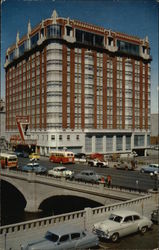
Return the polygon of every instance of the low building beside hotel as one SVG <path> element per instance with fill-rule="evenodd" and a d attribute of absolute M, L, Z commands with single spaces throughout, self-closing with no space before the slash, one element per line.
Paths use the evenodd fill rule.
<path fill-rule="evenodd" d="M 60 18 L 55 10 L 50 18 L 44 20 L 32 29 L 29 21 L 27 34 L 20 38 L 17 32 L 16 43 L 7 49 L 5 67 L 6 75 L 6 130 L 8 140 L 19 133 L 16 121 L 17 116 L 22 117 L 29 116 L 28 134 L 32 140 L 37 140 L 37 148 L 41 154 L 48 154 L 50 150 L 57 148 L 61 149 L 66 148 L 75 152 L 83 152 L 87 153 L 96 152 L 104 153 L 125 152 L 129 152 L 133 150 L 144 153 L 150 142 L 150 71 L 151 73 L 150 64 L 151 60 L 149 42 L 147 37 L 143 39 L 107 29 L 90 24 L 68 18 Z"/>

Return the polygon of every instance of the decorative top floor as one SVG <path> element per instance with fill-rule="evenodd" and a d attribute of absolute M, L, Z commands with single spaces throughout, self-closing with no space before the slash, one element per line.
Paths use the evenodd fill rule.
<path fill-rule="evenodd" d="M 28 23 L 28 27 L 27 34 L 20 39 L 18 31 L 16 38 L 16 43 L 7 49 L 6 54 L 6 61 L 4 66 L 5 68 L 11 63 L 15 60 L 22 56 L 27 52 L 40 45 L 44 42 L 49 39 L 60 39 L 64 40 L 69 43 L 73 43 L 82 44 L 86 46 L 108 50 L 110 52 L 114 53 L 116 52 L 124 54 L 128 54 L 134 56 L 143 58 L 145 60 L 151 60 L 149 42 L 147 36 L 145 39 L 141 39 L 135 36 L 131 36 L 123 33 L 115 32 L 90 24 L 68 18 L 64 18 L 58 17 L 57 11 L 54 10 L 50 19 L 42 20 L 42 22 L 32 29 L 30 21 Z"/>

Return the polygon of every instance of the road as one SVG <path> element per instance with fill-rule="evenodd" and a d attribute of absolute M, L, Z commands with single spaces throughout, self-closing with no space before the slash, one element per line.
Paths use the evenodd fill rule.
<path fill-rule="evenodd" d="M 94 170 L 96 172 L 104 176 L 111 175 L 112 179 L 112 185 L 142 190 L 144 191 L 149 189 L 153 189 L 155 184 L 153 179 L 151 178 L 149 174 L 142 173 L 141 174 L 139 170 L 132 171 L 126 170 L 119 170 L 112 168 L 114 167 L 106 168 L 101 168 L 88 166 L 87 164 L 77 163 L 75 164 L 69 164 L 65 165 L 68 169 L 72 170 L 76 173 L 80 172 L 81 170 L 88 169 Z M 59 164 L 56 164 L 48 161 L 50 160 L 46 157 L 41 157 L 39 163 L 44 166 L 47 167 L 48 170 L 51 169 L 56 166 L 59 166 Z M 29 159 L 23 158 L 19 158 L 19 165 L 23 165 L 29 162 Z"/>
<path fill-rule="evenodd" d="M 152 230 L 147 231 L 144 235 L 139 234 L 139 233 L 131 235 L 128 236 L 120 239 L 119 240 L 117 243 L 112 243 L 108 241 L 100 241 L 100 250 L 108 249 L 109 250 L 135 250 L 133 249 L 140 250 L 158 250 L 159 248 L 159 241 L 158 237 L 159 233 L 159 229 L 158 225 L 153 225 Z"/>

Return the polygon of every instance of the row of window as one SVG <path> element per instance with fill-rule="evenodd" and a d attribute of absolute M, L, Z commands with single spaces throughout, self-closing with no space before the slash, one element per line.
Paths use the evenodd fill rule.
<path fill-rule="evenodd" d="M 77 42 L 91 46 L 104 47 L 104 35 L 100 35 L 78 29 L 75 29 L 75 37 Z M 36 46 L 39 39 L 44 36 L 44 29 L 42 28 L 40 32 L 37 33 L 24 42 L 20 45 L 18 50 L 16 49 L 12 51 L 9 55 L 9 58 L 8 58 L 10 62 L 14 60 L 17 56 L 20 56 L 24 54 L 24 52 L 35 47 Z M 135 55 L 139 56 L 140 49 L 138 45 L 120 40 L 117 40 L 117 43 L 118 51 Z M 61 25 L 57 24 L 55 24 L 47 26 L 46 31 L 46 38 L 61 38 L 62 36 L 62 29 Z M 71 36 L 73 35 L 72 28 L 70 27 L 66 27 L 66 34 L 67 36 Z M 108 44 L 109 46 L 113 46 L 113 38 L 109 37 L 108 38 Z M 149 49 L 148 52 L 145 47 L 146 46 L 142 46 L 144 55 L 146 53 L 150 54 L 149 53 Z"/>
<path fill-rule="evenodd" d="M 51 135 L 51 140 L 54 140 L 52 141 L 56 140 L 56 135 Z M 70 141 L 71 137 L 70 135 L 66 135 L 67 142 L 68 141 Z M 60 141 L 63 140 L 63 135 L 59 135 L 58 138 Z M 76 140 L 80 140 L 80 135 L 76 135 Z"/>

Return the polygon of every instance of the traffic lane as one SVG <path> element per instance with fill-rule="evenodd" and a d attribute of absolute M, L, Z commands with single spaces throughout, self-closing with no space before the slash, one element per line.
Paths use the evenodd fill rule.
<path fill-rule="evenodd" d="M 148 231 L 143 235 L 139 233 L 133 234 L 120 239 L 119 240 L 117 243 L 113 243 L 109 241 L 100 241 L 99 249 L 102 250 L 107 249 L 111 250 L 118 249 L 122 249 L 120 250 L 127 249 L 131 250 L 138 249 L 143 250 L 147 249 L 148 250 L 155 249 L 157 250 L 159 246 L 158 234 L 159 232 L 158 225 L 153 224 L 152 229 Z"/>
<path fill-rule="evenodd" d="M 74 164 L 68 164 L 64 165 L 69 169 L 72 170 L 76 173 L 75 174 L 85 169 L 93 170 L 99 174 L 103 175 L 106 177 L 107 175 L 111 175 L 112 179 L 112 184 L 115 185 L 125 187 L 140 189 L 152 189 L 154 186 L 154 181 L 150 176 L 149 174 L 141 173 L 139 171 L 119 170 L 118 170 L 114 168 L 104 168 L 92 167 L 86 164 L 85 165 L 80 163 L 76 163 Z M 49 170 L 56 166 L 59 166 L 60 164 L 50 162 L 48 157 L 41 157 L 37 162 L 42 165 L 46 167 Z M 23 158 L 19 157 L 18 162 L 19 160 L 19 165 L 23 165 L 27 164 L 30 160 L 26 158 Z"/>
<path fill-rule="evenodd" d="M 138 171 L 120 170 L 119 170 L 112 168 L 103 168 L 93 167 L 86 165 L 79 164 L 75 164 L 73 165 L 67 165 L 67 169 L 68 168 L 71 170 L 75 171 L 75 173 L 79 172 L 82 170 L 86 169 L 93 170 L 99 174 L 104 176 L 111 175 L 112 179 L 112 184 L 115 185 L 124 187 L 125 186 L 126 187 L 138 189 L 144 189 L 142 190 L 152 189 L 154 186 L 154 181 L 150 176 L 149 174 L 141 173 Z"/>

